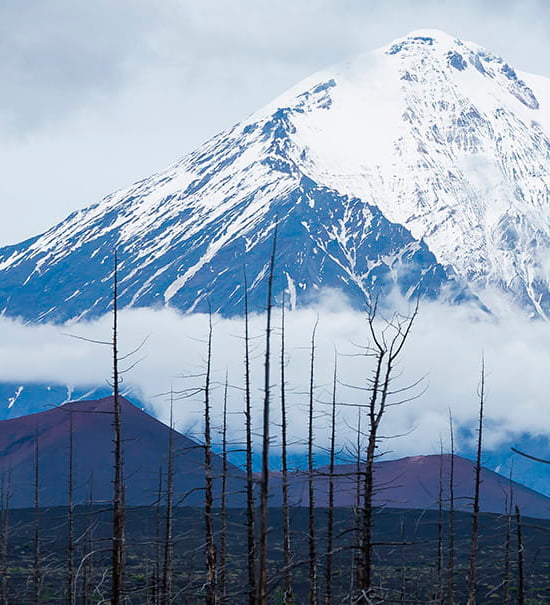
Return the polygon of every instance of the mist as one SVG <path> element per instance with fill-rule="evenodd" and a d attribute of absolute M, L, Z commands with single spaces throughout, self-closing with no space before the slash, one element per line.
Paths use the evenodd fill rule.
<path fill-rule="evenodd" d="M 441 445 L 448 451 L 448 417 L 451 409 L 457 432 L 457 451 L 469 452 L 475 439 L 482 355 L 486 366 L 486 416 L 484 446 L 488 453 L 510 445 L 527 435 L 534 439 L 546 439 L 550 434 L 550 408 L 547 404 L 550 360 L 550 325 L 515 313 L 499 320 L 490 316 L 480 317 L 478 310 L 466 306 L 452 307 L 430 302 L 422 304 L 394 374 L 393 391 L 417 384 L 392 400 L 411 399 L 387 409 L 381 433 L 388 437 L 380 447 L 391 457 L 439 453 Z M 315 442 L 321 455 L 329 440 L 328 416 L 335 359 L 337 363 L 337 400 L 339 405 L 337 434 L 342 452 L 353 452 L 358 407 L 368 401 L 368 382 L 373 366 L 366 314 L 350 308 L 332 292 L 321 305 L 286 312 L 286 374 L 290 441 L 292 452 L 299 458 L 305 446 L 312 330 L 317 322 L 315 360 Z M 120 312 L 119 337 L 123 371 L 123 389 L 161 420 L 167 423 L 170 391 L 174 392 L 176 429 L 200 439 L 202 428 L 203 385 L 207 351 L 208 315 L 182 315 L 173 310 L 131 309 Z M 104 385 L 111 375 L 111 316 L 106 316 L 96 320 L 65 325 L 27 325 L 4 317 L 0 319 L 0 380 L 4 382 L 58 384 L 73 386 Z M 212 412 L 214 428 L 219 428 L 226 372 L 229 385 L 229 435 L 236 448 L 243 440 L 244 424 L 244 319 L 214 316 L 213 321 L 213 373 Z M 265 315 L 255 314 L 250 317 L 252 368 L 253 423 L 258 443 L 263 398 L 264 342 Z M 277 452 L 280 391 L 280 310 L 276 310 L 272 346 L 271 395 L 273 448 Z M 377 316 L 377 328 L 384 328 L 383 312 Z M 99 345 L 86 339 L 108 343 Z"/>

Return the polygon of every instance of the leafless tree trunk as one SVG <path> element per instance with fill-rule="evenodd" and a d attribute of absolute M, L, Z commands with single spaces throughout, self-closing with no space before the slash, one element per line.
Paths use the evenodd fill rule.
<path fill-rule="evenodd" d="M 40 524 L 39 491 L 39 435 L 38 428 L 36 425 L 35 430 L 35 458 L 34 481 L 34 552 L 33 575 L 33 602 L 37 605 L 40 601 L 40 597 L 42 580 L 41 557 Z"/>
<path fill-rule="evenodd" d="M 437 587 L 435 593 L 435 599 L 437 603 L 441 603 L 443 599 L 443 492 L 443 444 L 440 436 L 440 448 L 439 471 L 438 502 L 438 530 L 437 553 Z"/>
<path fill-rule="evenodd" d="M 361 504 L 362 488 L 363 484 L 361 467 L 362 463 L 361 455 L 362 449 L 362 408 L 358 407 L 356 438 L 355 483 L 355 505 L 354 509 L 356 542 L 356 549 L 353 556 L 350 578 L 350 595 L 353 595 L 355 591 L 355 585 L 359 583 L 360 563 L 362 548 L 362 523 Z"/>
<path fill-rule="evenodd" d="M 290 529 L 289 488 L 288 482 L 287 425 L 286 392 L 286 378 L 285 374 L 286 364 L 285 306 L 285 298 L 283 293 L 281 324 L 281 366 L 280 370 L 281 376 L 281 431 L 282 449 L 281 453 L 282 475 L 283 522 L 284 575 L 284 601 L 285 605 L 289 605 L 293 602 L 292 585 L 291 554 Z"/>
<path fill-rule="evenodd" d="M 400 567 L 400 603 L 402 604 L 406 603 L 406 581 L 405 558 L 405 527 L 403 515 L 401 515 L 400 524 L 400 536 L 401 540 L 400 551 L 401 556 Z"/>
<path fill-rule="evenodd" d="M 308 522 L 309 526 L 308 539 L 309 561 L 309 597 L 310 605 L 317 605 L 317 568 L 316 545 L 315 520 L 314 466 L 313 447 L 313 441 L 314 433 L 313 429 L 314 415 L 314 379 L 315 357 L 315 342 L 317 321 L 313 330 L 311 341 L 310 362 L 309 391 L 308 418 Z"/>
<path fill-rule="evenodd" d="M 74 553 L 75 549 L 74 538 L 74 491 L 73 487 L 74 477 L 74 471 L 73 466 L 74 462 L 73 433 L 73 413 L 71 409 L 69 413 L 70 422 L 69 433 L 69 455 L 68 478 L 68 509 L 67 513 L 68 531 L 67 554 L 67 604 L 74 605 L 76 598 L 75 591 L 74 568 Z"/>
<path fill-rule="evenodd" d="M 205 521 L 206 543 L 206 566 L 207 570 L 206 589 L 206 597 L 205 601 L 207 605 L 215 605 L 216 601 L 216 556 L 214 539 L 213 516 L 213 484 L 211 450 L 210 394 L 212 351 L 212 317 L 209 313 L 209 325 L 208 342 L 207 363 L 204 393 L 204 442 L 205 486 L 205 505 L 204 509 Z"/>
<path fill-rule="evenodd" d="M 124 546 L 124 500 L 123 456 L 122 447 L 121 418 L 121 411 L 119 395 L 118 342 L 118 265 L 117 254 L 115 250 L 114 259 L 113 286 L 113 336 L 112 345 L 113 367 L 113 403 L 114 479 L 113 508 L 112 566 L 112 592 L 111 597 L 112 605 L 119 605 L 123 600 Z"/>
<path fill-rule="evenodd" d="M 369 421 L 365 462 L 363 518 L 362 527 L 362 548 L 359 572 L 359 591 L 369 599 L 372 587 L 372 533 L 373 525 L 374 469 L 379 437 L 379 428 L 387 408 L 394 368 L 411 331 L 413 323 L 418 311 L 418 304 L 412 314 L 406 317 L 396 313 L 390 321 L 386 321 L 383 329 L 378 328 L 376 322 L 376 305 L 370 310 L 368 320 L 370 335 L 373 343 L 372 351 L 375 361 L 375 367 L 370 382 L 370 396 L 367 408 Z"/>
<path fill-rule="evenodd" d="M 447 601 L 448 605 L 454 605 L 454 581 L 455 541 L 454 518 L 454 464 L 454 433 L 452 413 L 449 410 L 450 444 L 450 460 L 449 483 L 449 532 L 448 553 L 447 576 Z"/>
<path fill-rule="evenodd" d="M 480 495 L 481 473 L 482 439 L 485 390 L 485 368 L 484 359 L 482 358 L 481 378 L 480 382 L 478 435 L 476 457 L 473 511 L 472 522 L 470 562 L 468 580 L 468 601 L 469 605 L 475 605 L 476 601 L 477 589 L 476 579 L 477 571 L 478 527 L 479 523 L 479 501 Z"/>
<path fill-rule="evenodd" d="M 167 485 L 166 500 L 166 508 L 164 546 L 162 589 L 162 601 L 163 605 L 170 605 L 172 597 L 172 538 L 173 516 L 174 465 L 175 459 L 174 442 L 173 398 L 173 393 L 171 388 L 170 397 L 170 425 L 168 451 Z"/>
<path fill-rule="evenodd" d="M 269 478 L 270 412 L 270 356 L 273 286 L 277 236 L 277 227 L 275 226 L 268 281 L 266 328 L 265 358 L 264 367 L 264 391 L 263 414 L 262 457 L 262 462 L 260 488 L 260 521 L 259 546 L 258 602 L 262 605 L 267 602 L 267 589 L 268 575 L 267 571 L 268 551 L 268 500 Z"/>
<path fill-rule="evenodd" d="M 163 498 L 163 470 L 161 465 L 159 469 L 158 484 L 156 506 L 156 525 L 155 548 L 155 562 L 153 568 L 153 578 L 151 590 L 151 598 L 154 605 L 161 605 L 161 582 L 162 536 L 162 515 L 161 511 Z"/>
<path fill-rule="evenodd" d="M 256 550 L 255 527 L 254 482 L 253 476 L 252 457 L 252 430 L 251 407 L 250 362 L 249 310 L 248 307 L 248 286 L 246 274 L 246 270 L 244 270 L 244 300 L 245 332 L 245 420 L 246 442 L 246 457 L 247 525 L 247 539 L 248 551 L 247 555 L 248 569 L 248 597 L 249 605 L 255 605 L 257 587 L 256 584 Z"/>
<path fill-rule="evenodd" d="M 228 470 L 227 449 L 227 411 L 228 389 L 228 377 L 226 372 L 224 391 L 223 410 L 222 441 L 222 473 L 221 502 L 220 519 L 221 523 L 220 538 L 220 568 L 219 599 L 221 604 L 225 605 L 227 602 L 227 571 L 226 567 L 227 539 L 227 477 Z"/>
<path fill-rule="evenodd" d="M 525 605 L 525 594 L 524 571 L 523 545 L 521 517 L 519 508 L 516 504 L 515 509 L 516 525 L 517 547 L 518 573 L 518 605 Z"/>
<path fill-rule="evenodd" d="M 504 605 L 509 605 L 512 603 L 511 590 L 511 539 L 512 529 L 513 501 L 513 490 L 512 473 L 510 473 L 509 487 L 510 485 L 509 494 L 506 500 L 506 514 L 505 537 L 504 570 L 504 577 L 503 581 L 504 585 Z"/>
<path fill-rule="evenodd" d="M 9 594 L 8 589 L 9 574 L 8 569 L 8 552 L 10 528 L 9 514 L 11 494 L 11 469 L 9 469 L 7 479 L 3 476 L 2 495 L 2 539 L 1 543 L 2 589 L 2 605 L 8 605 Z"/>
<path fill-rule="evenodd" d="M 355 446 L 356 448 L 356 481 L 355 504 L 357 515 L 361 509 L 362 482 L 361 475 L 362 475 L 361 471 L 362 461 L 361 457 L 362 445 L 362 408 L 358 407 L 356 442 Z"/>
<path fill-rule="evenodd" d="M 330 441 L 329 464 L 328 516 L 327 523 L 327 536 L 326 557 L 325 580 L 325 605 L 331 605 L 332 601 L 333 550 L 334 544 L 333 536 L 334 530 L 334 483 L 335 461 L 335 445 L 336 441 L 335 437 L 336 429 L 336 399 L 337 377 L 337 357 L 335 353 L 332 391 L 331 414 L 331 432 Z"/>
<path fill-rule="evenodd" d="M 89 487 L 86 505 L 86 514 L 88 521 L 88 525 L 85 538 L 85 552 L 83 585 L 84 597 L 84 605 L 88 605 L 92 602 L 92 598 L 94 575 L 94 552 L 95 548 L 94 533 L 94 514 L 93 505 L 94 501 L 93 488 L 93 471 L 89 478 Z"/>

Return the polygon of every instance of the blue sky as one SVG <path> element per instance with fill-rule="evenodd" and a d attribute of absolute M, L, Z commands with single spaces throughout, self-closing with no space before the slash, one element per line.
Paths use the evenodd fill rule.
<path fill-rule="evenodd" d="M 0 196 L 4 219 L 0 227 L 0 245 L 12 243 L 41 232 L 77 208 L 93 203 L 104 195 L 168 165 L 222 129 L 238 121 L 310 73 L 358 53 L 382 45 L 414 29 L 437 28 L 464 39 L 477 42 L 504 56 L 515 68 L 550 76 L 550 4 L 543 0 L 454 2 L 425 0 L 285 0 L 275 3 L 262 0 L 192 0 L 115 0 L 91 0 L 83 3 L 72 0 L 4 0 L 0 5 L 0 76 L 3 91 L 0 100 Z"/>

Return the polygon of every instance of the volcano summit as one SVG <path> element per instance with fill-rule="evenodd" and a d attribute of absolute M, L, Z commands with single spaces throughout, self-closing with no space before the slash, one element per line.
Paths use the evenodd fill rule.
<path fill-rule="evenodd" d="M 487 50 L 436 31 L 420 31 L 339 66 L 311 76 L 244 121 L 223 132 L 167 169 L 74 213 L 47 232 L 19 244 L 0 249 L 0 312 L 34 322 L 89 318 L 106 313 L 110 304 L 113 249 L 117 248 L 120 261 L 120 306 L 173 306 L 185 312 L 213 310 L 229 316 L 243 312 L 243 274 L 246 267 L 251 309 L 263 309 L 266 273 L 274 225 L 278 223 L 277 297 L 286 289 L 292 307 L 315 302 L 324 288 L 337 289 L 358 308 L 374 293 L 384 295 L 396 288 L 406 297 L 440 298 L 454 304 L 470 301 L 493 310 L 509 304 L 519 305 L 529 316 L 550 316 L 550 79 L 520 72 Z"/>

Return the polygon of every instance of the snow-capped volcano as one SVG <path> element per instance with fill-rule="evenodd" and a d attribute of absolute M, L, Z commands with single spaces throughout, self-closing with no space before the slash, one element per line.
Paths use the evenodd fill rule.
<path fill-rule="evenodd" d="M 75 213 L 45 233 L 20 244 L 0 249 L 0 308 L 5 314 L 35 321 L 58 321 L 101 314 L 109 308 L 113 250 L 119 249 L 122 306 L 174 306 L 186 311 L 208 309 L 229 314 L 242 312 L 244 270 L 246 269 L 251 308 L 262 309 L 265 303 L 265 282 L 274 227 L 278 223 L 277 294 L 287 290 L 292 305 L 313 302 L 323 287 L 339 289 L 357 306 L 374 292 L 383 294 L 396 286 L 406 296 L 443 297 L 452 302 L 485 298 L 487 290 L 499 292 L 522 305 L 530 314 L 550 315 L 550 79 L 519 73 L 500 58 L 474 44 L 458 41 L 438 31 L 416 32 L 345 64 L 313 75 L 247 119 L 215 137 L 166 170 Z"/>

